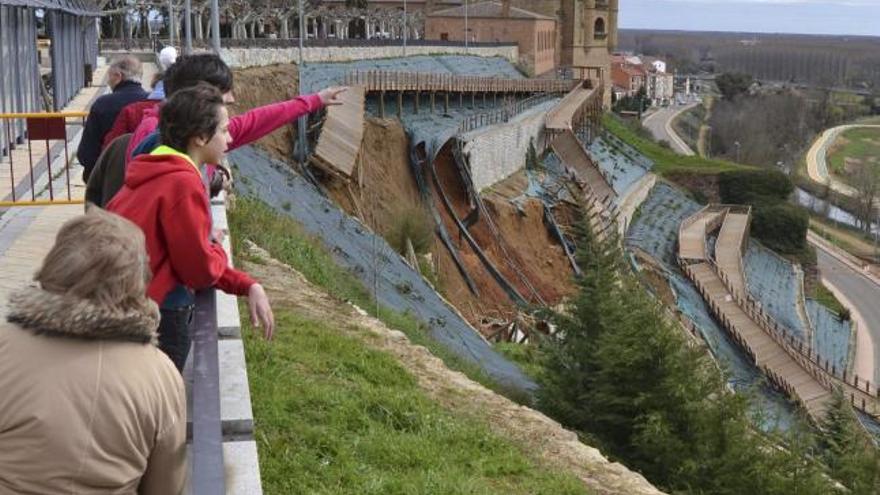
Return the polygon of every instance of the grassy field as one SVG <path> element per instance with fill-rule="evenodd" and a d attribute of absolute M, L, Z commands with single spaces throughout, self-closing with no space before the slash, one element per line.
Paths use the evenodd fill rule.
<path fill-rule="evenodd" d="M 831 172 L 847 182 L 852 183 L 852 167 L 861 164 L 866 164 L 876 167 L 880 167 L 880 129 L 874 128 L 849 129 L 842 133 L 831 146 L 828 153 L 828 162 Z"/>
<path fill-rule="evenodd" d="M 878 252 L 873 239 L 862 231 L 846 226 L 840 225 L 821 217 L 817 215 L 812 215 L 810 221 L 810 229 L 833 244 L 856 256 L 866 260 L 876 259 Z"/>
<path fill-rule="evenodd" d="M 424 394 L 412 375 L 387 354 L 369 349 L 361 340 L 345 335 L 325 322 L 306 319 L 286 309 L 278 307 L 276 339 L 270 344 L 245 327 L 245 342 L 263 485 L 266 494 L 548 494 L 583 494 L 588 492 L 579 480 L 536 464 L 523 447 L 493 434 L 481 419 L 461 416 L 441 408 Z"/>
<path fill-rule="evenodd" d="M 260 201 L 248 198 L 236 200 L 236 208 L 230 212 L 230 228 L 233 233 L 234 253 L 245 253 L 243 241 L 248 239 L 265 249 L 275 258 L 299 271 L 312 283 L 342 300 L 350 301 L 379 319 L 390 328 L 403 332 L 411 341 L 428 349 L 450 368 L 462 372 L 473 380 L 520 403 L 527 404 L 532 400 L 491 380 L 477 365 L 459 358 L 428 336 L 425 327 L 412 315 L 394 311 L 377 304 L 369 292 L 358 279 L 336 264 L 319 240 L 310 236 L 293 220 L 286 216 L 277 213 Z"/>
<path fill-rule="evenodd" d="M 605 129 L 636 148 L 643 154 L 655 162 L 654 172 L 661 175 L 677 173 L 714 174 L 726 171 L 752 169 L 752 167 L 721 160 L 707 159 L 696 156 L 683 156 L 676 153 L 672 150 L 664 147 L 654 141 L 647 136 L 643 135 L 616 116 L 607 114 L 602 118 Z"/>
<path fill-rule="evenodd" d="M 267 343 L 243 321 L 243 329 L 264 492 L 268 494 L 533 494 L 587 494 L 581 481 L 533 462 L 526 448 L 491 433 L 483 420 L 446 410 L 423 394 L 414 377 L 387 353 L 372 350 L 361 340 L 335 327 L 331 317 L 317 321 L 282 306 L 275 307 L 276 339 Z M 238 261 L 261 262 L 244 256 L 246 238 L 258 244 L 274 257 L 300 271 L 312 283 L 338 299 L 351 301 L 382 319 L 388 327 L 405 332 L 413 343 L 425 346 L 448 365 L 487 385 L 494 385 L 477 368 L 454 357 L 432 341 L 413 317 L 377 307 L 362 284 L 335 263 L 318 241 L 304 233 L 295 222 L 253 199 L 239 199 L 229 218 Z"/>

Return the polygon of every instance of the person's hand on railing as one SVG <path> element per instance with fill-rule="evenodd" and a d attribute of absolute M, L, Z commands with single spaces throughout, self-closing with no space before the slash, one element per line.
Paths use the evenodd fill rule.
<path fill-rule="evenodd" d="M 262 328 L 264 337 L 268 340 L 272 339 L 274 331 L 274 316 L 267 296 L 262 286 L 258 282 L 250 287 L 248 297 L 248 304 L 251 323 L 256 328 Z"/>
<path fill-rule="evenodd" d="M 346 87 L 340 87 L 329 87 L 322 90 L 318 93 L 321 100 L 324 105 L 327 106 L 341 105 L 344 102 L 338 96 L 349 89 Z"/>

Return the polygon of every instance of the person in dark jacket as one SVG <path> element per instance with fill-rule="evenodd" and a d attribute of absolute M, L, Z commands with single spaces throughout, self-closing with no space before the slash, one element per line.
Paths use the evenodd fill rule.
<path fill-rule="evenodd" d="M 77 152 L 77 157 L 80 163 L 84 168 L 82 179 L 86 182 L 100 154 L 105 135 L 110 130 L 122 108 L 133 102 L 146 99 L 148 94 L 143 88 L 139 80 L 142 74 L 141 63 L 135 58 L 131 56 L 124 56 L 115 60 L 111 65 L 108 71 L 108 84 L 112 88 L 112 92 L 97 99 L 91 107 Z"/>
<path fill-rule="evenodd" d="M 131 138 L 131 133 L 121 135 L 115 139 L 103 150 L 94 167 L 88 179 L 85 196 L 86 204 L 93 204 L 103 208 L 121 188 L 124 182 L 125 168 L 119 165 L 124 165 L 126 149 Z"/>

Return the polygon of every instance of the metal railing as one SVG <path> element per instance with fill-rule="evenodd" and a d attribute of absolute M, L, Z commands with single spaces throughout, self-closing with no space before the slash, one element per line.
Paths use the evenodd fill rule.
<path fill-rule="evenodd" d="M 56 113 L 0 113 L 0 133 L 4 137 L 0 142 L 5 143 L 0 149 L 0 165 L 9 171 L 9 184 L 0 184 L 0 207 L 57 204 L 81 204 L 84 200 L 75 198 L 72 194 L 70 170 L 71 154 L 68 127 L 75 125 L 83 126 L 88 112 L 58 112 Z M 59 174 L 63 174 L 62 191 L 57 191 L 56 179 L 60 178 Z M 27 154 L 17 151 L 26 144 Z M 35 142 L 45 146 L 34 147 Z M 47 184 L 42 183 L 47 176 Z M 56 164 L 62 157 L 63 161 Z"/>
<path fill-rule="evenodd" d="M 208 289 L 197 293 L 193 325 L 192 398 L 192 462 L 191 485 L 193 495 L 215 495 L 225 493 L 225 466 L 222 446 L 223 442 L 220 401 L 218 335 L 216 289 Z"/>
<path fill-rule="evenodd" d="M 422 91 L 476 93 L 564 93 L 570 91 L 577 82 L 562 80 L 532 79 L 505 79 L 492 77 L 464 76 L 445 74 L 371 70 L 369 71 L 354 71 L 346 74 L 343 84 L 347 86 L 364 86 L 367 92 L 384 91 Z"/>
<path fill-rule="evenodd" d="M 529 109 L 551 100 L 557 96 L 550 94 L 538 94 L 525 99 L 503 104 L 501 107 L 485 112 L 469 116 L 461 122 L 458 132 L 463 133 L 485 126 L 506 123 L 513 117 Z"/>
<path fill-rule="evenodd" d="M 302 40 L 305 48 L 350 47 L 397 47 L 402 46 L 402 39 L 360 39 L 356 38 L 346 39 L 314 39 L 310 38 Z M 242 39 L 222 38 L 221 43 L 224 48 L 299 48 L 299 38 L 256 38 Z M 152 50 L 158 42 L 170 45 L 170 39 L 153 37 L 151 38 L 121 39 L 102 39 L 100 43 L 102 50 L 129 50 L 133 49 Z M 463 41 L 435 40 L 407 40 L 407 46 L 411 47 L 424 46 L 475 48 L 510 47 L 516 46 L 515 42 L 471 42 L 466 45 Z M 211 49 L 211 39 L 192 39 L 194 49 Z"/>

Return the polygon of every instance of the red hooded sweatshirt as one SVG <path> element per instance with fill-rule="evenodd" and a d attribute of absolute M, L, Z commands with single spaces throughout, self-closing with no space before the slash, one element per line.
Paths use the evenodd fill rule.
<path fill-rule="evenodd" d="M 167 154 L 139 155 L 127 168 L 123 187 L 107 205 L 107 210 L 123 216 L 139 226 L 145 234 L 150 266 L 153 276 L 147 290 L 147 295 L 161 305 L 167 294 L 179 284 L 197 290 L 215 286 L 225 292 L 237 295 L 247 295 L 250 287 L 256 282 L 247 274 L 230 267 L 225 252 L 220 244 L 211 240 L 211 228 L 210 208 L 200 173 L 192 162 L 182 156 Z"/>

